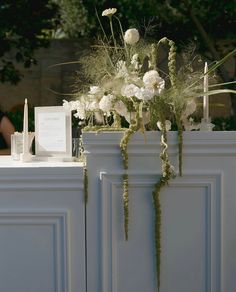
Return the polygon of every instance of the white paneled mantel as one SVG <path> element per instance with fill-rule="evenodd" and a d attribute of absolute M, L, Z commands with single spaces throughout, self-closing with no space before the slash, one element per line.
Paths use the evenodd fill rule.
<path fill-rule="evenodd" d="M 10 156 L 1 156 L 0 161 L 0 291 L 9 292 L 86 292 L 85 251 L 85 209 L 83 196 L 83 169 L 81 164 L 73 162 L 35 162 L 23 163 L 11 160 Z"/>
<path fill-rule="evenodd" d="M 169 185 L 161 192 L 162 220 L 161 292 L 235 292 L 236 256 L 235 248 L 236 240 L 236 132 L 184 132 L 183 158 L 183 176 L 172 180 Z M 122 177 L 123 171 L 120 154 L 119 143 L 123 133 L 83 133 L 83 139 L 86 157 L 89 182 L 89 198 L 87 208 L 87 292 L 131 292 L 156 291 L 153 234 L 153 213 L 151 193 L 154 185 L 160 173 L 160 137 L 158 132 L 145 132 L 146 138 L 140 133 L 133 136 L 128 147 L 129 157 L 130 219 L 129 240 L 125 242 L 123 229 L 122 188 Z M 177 132 L 169 132 L 168 136 L 170 159 L 178 170 L 177 151 Z"/>
<path fill-rule="evenodd" d="M 130 221 L 128 242 L 124 240 L 122 199 L 122 166 L 119 145 L 122 133 L 83 133 L 83 138 L 88 175 L 88 205 L 84 206 L 84 186 L 82 165 L 76 162 L 37 162 L 23 163 L 12 161 L 10 157 L 0 157 L 0 292 L 144 292 L 156 292 L 153 233 L 153 222 L 154 216 L 151 194 L 155 183 L 160 174 L 160 137 L 158 132 L 146 132 L 146 138 L 140 133 L 133 136 L 128 147 L 129 157 Z M 235 292 L 236 257 L 235 253 L 236 235 L 236 132 L 185 132 L 183 152 L 183 176 L 172 180 L 168 187 L 164 188 L 161 194 L 162 216 L 161 292 Z M 173 132 L 168 134 L 170 159 L 178 170 L 177 151 L 177 134 Z"/>

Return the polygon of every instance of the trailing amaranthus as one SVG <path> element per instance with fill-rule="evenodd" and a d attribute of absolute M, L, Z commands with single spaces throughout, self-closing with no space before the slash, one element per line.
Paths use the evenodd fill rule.
<path fill-rule="evenodd" d="M 155 213 L 155 221 L 154 225 L 155 231 L 155 243 L 156 265 L 157 283 L 158 291 L 160 291 L 161 267 L 161 228 L 162 224 L 161 219 L 161 212 L 160 193 L 162 188 L 167 185 L 170 179 L 174 177 L 174 173 L 172 165 L 170 163 L 167 151 L 168 147 L 167 142 L 167 132 L 165 122 L 161 121 L 161 143 L 162 151 L 160 155 L 160 156 L 162 163 L 162 173 L 160 178 L 154 187 L 153 193 L 152 193 L 154 209 Z"/>
<path fill-rule="evenodd" d="M 128 235 L 129 215 L 129 190 L 128 186 L 129 184 L 127 171 L 128 169 L 128 153 L 127 149 L 128 147 L 128 143 L 132 135 L 133 134 L 138 131 L 142 123 L 142 115 L 139 114 L 141 113 L 142 114 L 142 103 L 137 103 L 133 106 L 135 106 L 136 112 L 135 116 L 135 120 L 131 120 L 129 128 L 125 130 L 124 134 L 121 140 L 120 145 L 121 152 L 123 165 L 125 172 L 123 176 L 123 196 L 122 194 L 123 200 L 124 220 L 125 239 L 128 240 Z"/>

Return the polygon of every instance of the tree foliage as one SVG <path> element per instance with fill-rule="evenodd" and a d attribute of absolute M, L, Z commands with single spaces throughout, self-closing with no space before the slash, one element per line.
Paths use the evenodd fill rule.
<path fill-rule="evenodd" d="M 118 9 L 119 18 L 126 29 L 131 26 L 137 26 L 144 31 L 147 29 L 149 34 L 153 37 L 158 39 L 165 36 L 179 42 L 184 43 L 194 40 L 199 41 L 201 49 L 205 49 L 204 41 L 193 18 L 194 16 L 203 27 L 212 40 L 230 38 L 236 39 L 236 34 L 235 27 L 236 21 L 235 17 L 236 9 L 236 5 L 235 1 L 226 0 L 217 0 L 217 6 L 215 0 L 147 0 L 120 0 L 116 1 L 96 0 L 54 0 L 59 4 L 61 13 L 62 21 L 61 25 L 66 32 L 72 36 L 76 37 L 85 35 L 90 36 L 96 35 L 100 30 L 96 16 L 95 10 L 97 10 L 100 17 L 103 9 L 114 7 Z"/>
<path fill-rule="evenodd" d="M 10 0 L 5 0 L 0 2 L 0 82 L 10 82 L 16 84 L 22 76 L 19 70 L 17 69 L 13 60 L 19 63 L 23 63 L 25 67 L 29 67 L 33 64 L 38 63 L 34 57 L 34 51 L 43 46 L 47 46 L 49 42 L 48 33 L 54 26 L 52 20 L 56 12 L 56 6 L 47 0 L 42 0 L 38 1 L 32 0 L 18 0 L 14 1 Z"/>

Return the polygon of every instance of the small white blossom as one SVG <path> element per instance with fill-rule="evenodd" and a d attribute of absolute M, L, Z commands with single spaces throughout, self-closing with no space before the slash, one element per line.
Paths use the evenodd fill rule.
<path fill-rule="evenodd" d="M 80 119 L 83 120 L 86 118 L 86 113 L 85 108 L 81 106 L 82 107 L 78 107 L 77 110 L 77 111 L 74 115 L 75 117 Z"/>
<path fill-rule="evenodd" d="M 115 8 L 108 8 L 110 9 L 106 9 L 102 12 L 102 16 L 106 16 L 110 17 L 114 14 L 116 13 L 117 9 Z"/>
<path fill-rule="evenodd" d="M 156 70 L 151 70 L 147 72 L 146 72 L 143 77 L 143 81 L 145 85 L 145 87 L 153 89 L 155 94 L 160 94 L 162 90 L 163 90 L 165 85 L 165 81 L 161 78 Z"/>
<path fill-rule="evenodd" d="M 94 95 L 101 93 L 101 88 L 98 86 L 90 86 L 90 91 L 87 93 Z"/>
<path fill-rule="evenodd" d="M 99 103 L 99 107 L 103 112 L 107 112 L 107 113 L 111 111 L 113 106 L 114 96 L 111 94 L 107 94 L 109 95 L 104 95 L 100 101 Z"/>
<path fill-rule="evenodd" d="M 171 122 L 169 120 L 165 120 L 165 126 L 164 124 L 166 131 L 170 131 L 171 127 Z M 157 123 L 157 127 L 161 130 L 162 130 L 162 124 L 159 120 Z"/>
<path fill-rule="evenodd" d="M 77 109 L 80 105 L 81 104 L 79 100 L 71 101 L 67 102 L 69 101 L 63 100 L 63 107 L 68 110 L 73 111 L 73 110 L 77 110 Z"/>
<path fill-rule="evenodd" d="M 154 94 L 153 90 L 152 90 L 148 88 L 143 88 L 143 87 L 139 89 L 135 94 L 136 97 L 141 100 L 147 101 L 152 99 L 154 95 Z"/>
<path fill-rule="evenodd" d="M 126 66 L 126 62 L 122 60 L 119 60 L 116 65 L 117 70 L 118 72 L 116 76 L 116 78 L 127 78 L 129 76 L 128 71 Z"/>
<path fill-rule="evenodd" d="M 134 66 L 135 70 L 139 70 L 141 67 L 140 63 L 139 62 L 139 58 L 138 54 L 134 54 L 131 59 L 131 64 Z"/>
<path fill-rule="evenodd" d="M 139 40 L 139 33 L 137 29 L 133 28 L 132 29 L 128 29 L 125 33 L 124 38 L 125 43 L 132 45 L 136 44 Z"/>
<path fill-rule="evenodd" d="M 124 96 L 129 98 L 137 95 L 135 94 L 140 90 L 139 87 L 133 84 L 127 84 L 129 85 L 125 85 L 122 89 L 121 92 L 123 96 Z"/>

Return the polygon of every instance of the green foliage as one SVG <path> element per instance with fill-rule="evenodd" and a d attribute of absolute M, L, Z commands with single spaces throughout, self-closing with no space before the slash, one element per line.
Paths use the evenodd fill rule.
<path fill-rule="evenodd" d="M 0 71 L 0 82 L 9 82 L 15 84 L 21 79 L 22 75 L 16 67 L 12 59 L 17 63 L 22 63 L 25 67 L 29 67 L 37 62 L 34 56 L 34 51 L 42 46 L 46 46 L 49 44 L 48 33 L 53 27 L 53 18 L 56 12 L 56 6 L 51 3 L 50 0 L 42 0 L 38 1 L 32 0 L 19 0 L 15 1 L 9 0 L 5 0 L 3 4 L 1 1 L 0 8 L 0 58 L 1 62 Z"/>
<path fill-rule="evenodd" d="M 80 0 L 54 0 L 54 1 L 58 6 L 59 4 L 59 12 L 58 19 L 60 23 L 58 25 L 59 28 L 66 37 L 73 38 L 77 38 L 81 36 L 85 36 L 89 31 L 92 26 L 88 21 L 88 12 L 84 6 L 82 1 Z"/>

